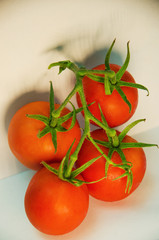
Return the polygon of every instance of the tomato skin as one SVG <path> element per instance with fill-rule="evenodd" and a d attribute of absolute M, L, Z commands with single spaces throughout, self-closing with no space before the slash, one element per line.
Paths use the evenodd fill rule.
<path fill-rule="evenodd" d="M 68 150 L 74 139 L 76 139 L 72 149 L 72 153 L 74 151 L 81 137 L 81 133 L 79 125 L 77 120 L 74 127 L 70 131 L 64 132 L 57 132 L 57 150 L 56 154 L 52 141 L 52 138 L 50 132 L 44 136 L 40 138 L 37 137 L 38 132 L 45 127 L 44 123 L 38 120 L 32 119 L 27 117 L 26 114 L 40 114 L 49 117 L 50 110 L 49 106 L 49 102 L 39 101 L 36 102 L 32 102 L 25 105 L 17 111 L 11 120 L 8 130 L 8 141 L 11 151 L 20 162 L 27 167 L 36 170 L 41 167 L 40 162 L 43 161 L 50 162 L 55 161 L 60 161 L 65 155 Z M 71 118 L 62 125 L 67 129 L 70 127 L 72 118 Z M 61 116 L 66 114 L 70 112 L 67 108 L 64 108 L 61 114 Z M 59 107 L 59 105 L 55 103 L 55 109 Z"/>
<path fill-rule="evenodd" d="M 121 88 L 127 97 L 132 106 L 132 108 L 131 112 L 129 112 L 129 108 L 128 106 L 124 101 L 116 90 L 113 91 L 111 95 L 106 95 L 105 92 L 104 88 L 104 84 L 97 82 L 92 80 L 87 77 L 84 77 L 82 81 L 87 104 L 89 104 L 93 102 L 96 102 L 90 106 L 89 105 L 89 109 L 94 116 L 101 121 L 101 116 L 98 104 L 100 104 L 103 113 L 110 127 L 115 127 L 120 125 L 124 123 L 130 119 L 134 113 L 136 109 L 138 102 L 138 91 L 136 88 L 128 87 L 121 87 Z M 135 83 L 134 79 L 128 71 L 126 71 L 122 77 L 121 80 L 127 82 Z M 110 68 L 115 72 L 116 72 L 120 69 L 120 65 L 110 64 Z M 104 70 L 105 69 L 105 65 L 103 64 L 92 69 L 100 70 Z M 81 107 L 81 103 L 79 93 L 78 95 L 78 92 L 76 96 L 78 105 Z"/>
<path fill-rule="evenodd" d="M 49 171 L 45 168 L 42 168 L 34 175 L 30 182 L 26 192 L 24 201 L 26 214 L 32 225 L 40 231 L 47 234 L 52 235 L 59 235 L 67 233 L 73 230 L 80 225 L 86 216 L 88 210 L 89 202 L 89 195 L 87 187 L 85 184 L 79 187 L 77 187 L 65 181 L 60 180 L 57 176 Z M 59 163 L 54 163 L 50 165 L 56 169 L 59 167 Z M 79 174 L 78 179 L 84 180 Z"/>
<path fill-rule="evenodd" d="M 113 179 L 118 177 L 124 173 L 124 170 L 116 167 L 109 166 L 108 172 L 107 179 L 101 180 L 100 182 L 92 184 L 88 184 L 88 189 L 90 194 L 95 198 L 100 200 L 105 201 L 111 202 L 120 200 L 125 198 L 129 195 L 138 187 L 142 180 L 144 176 L 146 168 L 146 159 L 145 154 L 142 148 L 131 148 L 127 149 L 123 149 L 126 159 L 133 164 L 132 170 L 133 176 L 133 184 L 130 192 L 125 192 L 127 177 L 124 177 L 113 181 Z M 81 174 L 86 181 L 94 181 L 104 177 L 105 173 L 105 161 L 104 157 L 101 157 Z M 96 157 L 100 155 L 100 154 L 90 141 L 86 140 L 85 141 L 79 153 L 77 163 L 77 167 L 79 167 L 91 159 Z M 101 140 L 103 141 L 107 141 L 107 137 L 104 130 L 100 129 L 92 131 L 91 136 L 95 139 Z M 121 163 L 121 159 L 118 153 L 114 152 L 111 158 L 113 162 L 117 163 Z M 136 140 L 127 135 L 126 135 L 122 142 L 136 142 Z M 108 156 L 108 151 L 109 149 L 103 146 L 100 146 L 104 153 Z"/>

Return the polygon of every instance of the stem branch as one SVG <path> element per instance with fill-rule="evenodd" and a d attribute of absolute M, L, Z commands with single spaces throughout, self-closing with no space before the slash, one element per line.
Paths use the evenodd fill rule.
<path fill-rule="evenodd" d="M 52 112 L 52 117 L 57 118 L 60 116 L 61 112 L 69 101 L 74 95 L 78 90 L 79 86 L 80 85 L 76 84 L 72 91 L 71 91 L 67 97 L 64 101 L 60 106 L 60 107 Z"/>
<path fill-rule="evenodd" d="M 78 92 L 80 96 L 82 104 L 85 117 L 85 127 L 81 138 L 74 152 L 70 157 L 70 164 L 66 172 L 66 176 L 68 177 L 70 176 L 74 165 L 78 157 L 78 154 L 85 139 L 90 132 L 90 127 L 88 113 L 87 115 L 88 110 L 87 105 L 84 94 L 83 88 L 82 81 L 79 81 L 79 79 L 77 75 L 77 79 L 78 85 L 77 83 L 78 88 Z"/>

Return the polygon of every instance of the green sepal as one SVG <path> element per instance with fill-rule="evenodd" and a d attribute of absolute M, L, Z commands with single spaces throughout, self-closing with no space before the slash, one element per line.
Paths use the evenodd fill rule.
<path fill-rule="evenodd" d="M 133 181 L 133 175 L 131 170 L 130 169 L 130 173 L 126 172 L 119 176 L 113 179 L 113 181 L 119 180 L 120 179 L 124 177 L 127 177 L 127 180 L 125 189 L 125 193 L 128 192 L 129 194 L 132 187 Z"/>
<path fill-rule="evenodd" d="M 65 156 L 62 160 L 61 163 L 59 167 L 58 177 L 63 180 L 65 180 L 70 179 L 70 175 L 67 174 L 68 168 L 69 170 L 69 165 L 71 161 L 69 162 L 70 155 L 73 145 L 75 141 L 75 139 L 74 139 Z"/>
<path fill-rule="evenodd" d="M 126 163 L 129 167 L 130 168 L 125 168 L 124 166 L 125 173 L 124 173 L 120 176 L 114 179 L 115 180 L 122 178 L 126 176 L 127 176 L 127 181 L 125 190 L 125 194 L 128 190 L 128 194 L 130 192 L 133 182 L 133 178 L 131 169 L 132 167 L 132 163 L 127 161 L 125 156 L 123 152 L 119 147 L 117 150 L 117 152 L 121 158 L 122 162 L 125 166 Z"/>
<path fill-rule="evenodd" d="M 109 166 L 110 165 L 108 161 L 106 161 L 105 166 L 105 175 L 106 179 L 107 177 Z M 114 149 L 112 148 L 110 148 L 108 153 L 108 157 L 110 160 L 114 152 Z"/>
<path fill-rule="evenodd" d="M 50 132 L 52 137 L 52 141 L 55 149 L 55 154 L 57 151 L 57 134 L 56 129 L 50 127 Z"/>
<path fill-rule="evenodd" d="M 49 125 L 49 121 L 48 117 L 38 114 L 26 114 L 27 117 L 30 118 L 41 121 L 46 125 Z"/>
<path fill-rule="evenodd" d="M 62 125 L 58 125 L 57 127 L 56 125 L 56 130 L 59 132 L 67 132 L 69 129 L 64 128 Z"/>
<path fill-rule="evenodd" d="M 66 156 L 64 158 L 63 162 L 63 166 L 64 170 L 63 175 L 66 179 L 67 175 L 67 173 L 66 175 L 69 164 L 69 159 L 72 148 L 75 142 L 75 139 L 74 139 L 66 154 Z"/>
<path fill-rule="evenodd" d="M 83 107 L 81 107 L 77 109 L 74 109 L 74 111 L 70 112 L 67 114 L 58 118 L 58 124 L 60 125 L 65 122 L 73 116 L 73 114 L 77 113 L 76 114 L 76 115 L 82 111 L 83 111 Z M 96 102 L 93 102 L 87 105 L 88 107 L 95 103 Z"/>
<path fill-rule="evenodd" d="M 66 180 L 70 183 L 71 183 L 77 187 L 79 187 L 84 184 L 88 184 L 86 185 L 91 184 L 93 184 L 99 182 L 104 179 L 106 178 L 104 177 L 101 178 L 97 180 L 89 182 L 87 181 L 85 181 L 75 178 L 71 178 Z"/>
<path fill-rule="evenodd" d="M 76 109 L 75 109 L 74 105 L 70 102 L 73 108 L 73 111 L 63 116 L 58 118 L 57 127 L 56 125 L 56 130 L 60 132 L 66 132 L 72 129 L 74 126 L 76 122 L 76 114 L 77 114 L 82 111 L 83 111 L 83 107 Z M 69 129 L 64 128 L 64 127 L 61 125 L 65 122 L 71 118 L 72 116 L 72 121 L 70 126 Z M 88 104 L 88 107 L 92 105 L 95 102 Z"/>
<path fill-rule="evenodd" d="M 68 167 L 69 161 L 70 152 L 71 152 L 73 145 L 75 141 L 75 138 L 68 150 L 65 156 L 62 160 L 61 162 L 58 170 L 56 169 L 55 169 L 46 163 L 47 162 L 42 161 L 41 163 L 50 171 L 56 174 L 60 179 L 65 180 L 65 173 Z"/>
<path fill-rule="evenodd" d="M 58 117 L 58 122 L 60 125 L 65 122 L 73 116 L 74 112 L 75 111 L 73 111 L 69 113 L 59 118 Z M 80 108 L 75 110 L 76 114 L 82 111 L 83 109 L 83 107 Z"/>
<path fill-rule="evenodd" d="M 121 87 L 122 86 L 130 87 L 135 88 L 137 88 L 142 90 L 146 90 L 147 92 L 147 97 L 149 94 L 149 92 L 148 88 L 147 88 L 144 86 L 140 84 L 135 83 L 127 82 L 120 80 L 121 81 L 117 82 L 117 85 Z"/>
<path fill-rule="evenodd" d="M 158 145 L 157 144 L 153 144 L 138 142 L 132 142 L 126 143 L 122 142 L 120 145 L 121 150 L 122 149 L 133 148 L 137 148 L 152 147 L 158 147 Z"/>
<path fill-rule="evenodd" d="M 41 164 L 51 172 L 55 174 L 56 175 L 58 175 L 58 170 L 54 168 L 48 164 L 44 161 L 42 161 Z"/>
<path fill-rule="evenodd" d="M 43 130 L 39 131 L 37 136 L 39 137 L 37 138 L 40 138 L 49 133 L 51 132 L 49 131 L 51 131 L 49 126 L 46 126 Z"/>
<path fill-rule="evenodd" d="M 59 66 L 59 74 L 67 68 L 74 72 L 75 73 L 80 69 L 72 62 L 68 60 L 64 60 L 66 61 L 61 61 L 53 63 L 51 63 L 48 67 L 48 69 L 51 69 L 52 67 Z"/>
<path fill-rule="evenodd" d="M 112 49 L 115 43 L 116 39 L 115 38 L 110 47 L 111 48 L 109 48 L 105 58 L 105 66 L 107 70 L 110 70 L 109 62 L 111 53 L 112 51 Z"/>
<path fill-rule="evenodd" d="M 50 80 L 50 95 L 49 99 L 50 107 L 50 118 L 49 118 L 51 121 L 52 117 L 52 112 L 53 112 L 55 108 L 54 97 L 54 92 L 52 83 Z"/>
<path fill-rule="evenodd" d="M 59 70 L 59 73 L 62 72 L 62 68 L 64 71 L 67 67 L 68 65 L 69 67 L 70 61 L 69 60 L 65 60 L 63 61 L 55 62 L 50 64 L 48 67 L 48 69 L 51 69 L 52 67 L 59 66 L 61 70 Z"/>
<path fill-rule="evenodd" d="M 129 173 L 125 172 L 123 174 L 111 180 L 115 181 L 124 177 L 128 176 L 128 174 Z"/>
<path fill-rule="evenodd" d="M 70 102 L 73 108 L 73 111 L 69 113 L 64 116 L 55 118 L 52 116 L 54 111 L 55 111 L 54 94 L 53 86 L 51 80 L 50 82 L 50 102 L 49 100 L 50 106 L 50 116 L 48 117 L 38 114 L 27 114 L 26 116 L 29 118 L 35 119 L 40 121 L 44 123 L 45 125 L 45 126 L 42 130 L 38 132 L 38 138 L 40 138 L 49 133 L 51 133 L 52 139 L 53 144 L 55 149 L 55 152 L 57 152 L 57 132 L 65 132 L 71 130 L 74 126 L 76 122 L 76 115 L 77 113 L 82 111 L 83 109 L 83 107 L 76 110 L 73 104 Z M 62 125 L 63 122 L 67 121 L 67 120 L 72 117 L 71 125 L 70 125 L 69 129 L 64 128 Z"/>
<path fill-rule="evenodd" d="M 90 184 L 98 182 L 104 179 L 105 177 L 102 178 L 98 180 L 90 182 L 85 181 L 75 178 L 62 178 L 64 177 L 60 178 L 62 180 L 74 185 L 74 186 L 79 187 L 84 184 Z M 58 170 L 54 168 L 45 162 L 43 160 L 41 163 L 46 169 L 59 177 L 60 176 L 59 172 L 59 168 Z"/>
<path fill-rule="evenodd" d="M 147 119 L 141 119 L 137 120 L 131 123 L 127 126 L 123 129 L 125 130 L 122 130 L 122 131 L 119 135 L 118 137 L 120 142 L 122 142 L 122 141 L 128 132 L 135 126 L 139 123 L 144 121 Z"/>
<path fill-rule="evenodd" d="M 75 141 L 76 140 L 74 140 L 66 154 L 66 155 L 62 160 L 58 169 L 58 170 L 54 168 L 45 162 L 43 161 L 40 163 L 45 167 L 51 172 L 56 175 L 62 180 L 74 185 L 78 187 L 84 184 L 90 184 L 98 182 L 104 179 L 105 177 L 102 178 L 95 181 L 89 182 L 85 181 L 75 178 L 78 175 L 83 171 L 82 168 L 79 168 L 73 171 L 72 170 L 71 176 L 67 177 L 66 174 L 65 174 L 68 168 L 69 164 L 69 158 L 71 150 Z M 89 166 L 92 164 L 86 164 L 84 164 L 88 166 L 84 166 L 83 167 L 84 170 Z M 95 159 L 92 159 L 91 161 L 93 164 L 93 161 L 97 160 L 100 156 Z"/>
<path fill-rule="evenodd" d="M 131 187 L 132 189 L 133 181 L 133 175 L 132 170 L 130 170 L 127 177 L 127 182 L 125 190 L 125 194 L 126 192 L 130 193 Z"/>
<path fill-rule="evenodd" d="M 95 139 L 93 140 L 98 144 L 107 148 L 111 148 L 111 143 L 109 142 L 99 140 Z"/>
<path fill-rule="evenodd" d="M 121 157 L 122 163 L 125 163 L 123 164 L 127 163 L 126 157 L 125 156 L 123 152 L 120 148 L 117 148 L 116 151 L 119 155 Z"/>
<path fill-rule="evenodd" d="M 123 161 L 121 164 L 117 164 L 112 161 L 111 158 L 110 158 L 104 154 L 103 153 L 101 149 L 97 147 L 93 139 L 90 137 L 90 139 L 93 144 L 98 150 L 101 154 L 103 154 L 102 156 L 106 159 L 105 172 L 105 178 L 107 177 L 107 173 L 109 165 L 110 163 L 111 165 L 111 166 L 120 168 L 124 170 L 126 171 L 124 172 L 130 172 L 132 165 L 131 163 L 124 160 L 124 164 Z M 116 151 L 116 149 L 112 149 L 109 156 L 111 157 L 114 151 Z"/>
<path fill-rule="evenodd" d="M 66 68 L 66 66 L 60 66 L 59 69 L 59 74 L 65 70 Z"/>
<path fill-rule="evenodd" d="M 120 155 L 118 156 L 120 156 L 122 161 L 120 169 L 121 168 L 122 168 L 126 171 L 130 171 L 131 167 L 132 169 L 133 164 L 131 162 L 127 161 L 127 160 L 122 150 L 120 149 L 122 148 L 118 148 L 114 150 Z"/>
<path fill-rule="evenodd" d="M 89 138 L 89 139 L 92 143 L 102 155 L 106 160 L 107 161 L 109 161 L 107 162 L 113 166 L 123 168 L 123 165 L 114 163 L 107 155 L 103 153 L 103 152 L 96 142 L 95 141 L 90 135 Z"/>
<path fill-rule="evenodd" d="M 127 55 L 124 63 L 117 73 L 116 74 L 116 81 L 119 82 L 120 81 L 128 66 L 130 59 L 130 54 L 129 45 L 129 41 L 127 44 Z"/>
<path fill-rule="evenodd" d="M 125 102 L 129 107 L 129 111 L 130 113 L 132 108 L 131 104 L 127 98 L 125 94 L 121 88 L 117 85 L 115 85 L 115 88 L 119 94 Z"/>
<path fill-rule="evenodd" d="M 84 164 L 80 167 L 76 169 L 73 171 L 72 170 L 71 177 L 74 178 L 75 177 L 85 170 L 90 166 L 101 157 L 103 156 L 101 155 L 97 157 L 90 160 Z"/>
<path fill-rule="evenodd" d="M 73 108 L 73 111 L 70 113 L 64 116 L 65 117 L 58 118 L 58 122 L 56 128 L 57 131 L 62 132 L 66 132 L 71 130 L 74 126 L 76 122 L 76 112 L 77 112 L 73 104 L 70 102 Z M 69 119 L 70 118 L 72 117 L 72 119 L 70 127 L 67 129 L 62 126 L 62 122 L 63 123 Z"/>
<path fill-rule="evenodd" d="M 130 170 L 132 166 L 131 162 L 124 162 L 126 163 L 116 164 L 112 164 L 113 168 L 114 167 L 120 168 L 126 171 Z"/>
<path fill-rule="evenodd" d="M 68 179 L 65 180 L 77 187 L 79 187 L 85 183 L 85 181 L 79 179 L 73 178 L 75 179 L 72 178 Z"/>

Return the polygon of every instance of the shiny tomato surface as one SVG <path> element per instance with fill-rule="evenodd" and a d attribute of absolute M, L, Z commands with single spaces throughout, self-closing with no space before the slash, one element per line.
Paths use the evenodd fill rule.
<path fill-rule="evenodd" d="M 74 186 L 68 182 L 61 180 L 53 173 L 49 171 L 45 168 L 42 168 L 34 175 L 30 182 L 25 195 L 25 199 L 24 203 L 27 216 L 32 225 L 40 231 L 46 234 L 53 235 L 59 235 L 67 233 L 73 230 L 81 224 L 85 217 L 86 217 L 89 205 L 89 196 L 87 187 L 85 184 L 79 187 Z M 53 163 L 51 166 L 57 169 L 59 167 L 59 163 Z M 79 174 L 77 179 L 84 180 Z"/>
<path fill-rule="evenodd" d="M 88 188 L 91 195 L 96 198 L 100 200 L 111 202 L 120 200 L 125 198 L 129 195 L 138 187 L 142 180 L 144 176 L 146 168 L 146 159 L 145 154 L 142 148 L 129 148 L 127 149 L 123 149 L 123 153 L 125 154 L 126 160 L 133 164 L 132 170 L 133 176 L 133 182 L 132 187 L 129 193 L 125 192 L 127 179 L 127 176 L 124 177 L 117 180 L 113 180 L 120 176 L 124 173 L 124 170 L 114 166 L 110 165 L 108 171 L 106 179 L 102 180 L 98 183 L 88 184 Z M 82 173 L 83 178 L 87 181 L 92 182 L 90 181 L 95 181 L 104 177 L 105 175 L 105 165 L 106 161 L 104 157 L 101 157 L 89 167 Z M 87 162 L 92 159 L 96 157 L 101 155 L 91 142 L 86 139 L 79 153 L 77 163 L 77 167 L 79 167 Z M 103 141 L 108 141 L 105 131 L 101 129 L 97 129 L 92 132 L 91 136 L 95 139 Z M 114 152 L 111 159 L 113 162 L 118 164 L 122 162 L 121 158 L 117 152 Z M 126 135 L 122 142 L 136 142 L 136 140 L 131 137 Z M 109 149 L 103 146 L 99 146 L 107 156 Z"/>
<path fill-rule="evenodd" d="M 115 88 L 110 96 L 105 94 L 104 84 L 99 82 L 94 81 L 89 78 L 85 76 L 82 81 L 83 83 L 83 87 L 86 100 L 87 104 L 89 104 L 95 102 L 95 103 L 90 106 L 89 105 L 89 109 L 94 116 L 101 121 L 101 114 L 99 108 L 99 103 L 100 105 L 103 113 L 110 127 L 115 127 L 120 125 L 124 123 L 130 119 L 134 113 L 138 104 L 138 90 L 135 88 L 122 86 L 121 88 L 125 94 L 132 106 L 131 112 L 129 112 L 129 106 L 124 101 Z M 121 80 L 127 82 L 135 83 L 135 81 L 131 74 L 127 71 L 126 71 L 122 77 Z M 119 65 L 111 64 L 110 63 L 110 67 L 112 71 L 117 72 L 119 71 L 120 67 Z M 105 65 L 103 64 L 94 68 L 94 69 L 99 70 L 103 70 L 105 69 Z M 76 98 L 77 96 L 77 102 L 80 107 L 81 107 L 81 102 L 79 94 L 77 92 Z"/>
<path fill-rule="evenodd" d="M 49 117 L 50 112 L 49 103 L 50 102 L 38 101 L 36 102 L 32 102 L 24 106 L 17 111 L 11 120 L 8 131 L 8 140 L 10 148 L 13 153 L 18 160 L 27 167 L 36 170 L 40 168 L 40 162 L 43 161 L 49 162 L 56 161 L 60 161 L 66 154 L 74 139 L 76 139 L 74 144 L 72 148 L 72 152 L 74 151 L 79 141 L 81 136 L 81 132 L 80 127 L 77 121 L 72 129 L 66 132 L 57 132 L 57 149 L 56 153 L 52 141 L 51 132 L 42 137 L 38 139 L 38 132 L 44 128 L 45 124 L 41 121 L 29 118 L 25 115 L 30 114 L 38 114 L 43 115 Z M 69 129 L 71 124 L 72 118 L 63 123 L 63 128 Z M 61 114 L 61 116 L 68 114 L 70 111 L 66 108 L 64 108 Z M 57 104 L 55 104 L 55 110 L 60 106 Z"/>

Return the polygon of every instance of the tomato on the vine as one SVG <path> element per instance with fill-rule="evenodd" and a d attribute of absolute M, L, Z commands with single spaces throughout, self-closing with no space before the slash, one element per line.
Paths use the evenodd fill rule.
<path fill-rule="evenodd" d="M 103 113 L 107 122 L 110 127 L 115 127 L 120 125 L 124 123 L 130 119 L 134 113 L 137 107 L 138 103 L 138 92 L 137 88 L 122 86 L 121 87 L 131 105 L 131 112 L 128 105 L 122 98 L 115 88 L 110 96 L 105 94 L 104 84 L 100 82 L 95 81 L 86 76 L 82 79 L 82 80 L 84 92 L 87 104 L 94 103 L 89 106 L 89 108 L 90 112 L 98 119 L 101 121 L 101 116 L 99 108 L 99 103 L 100 105 Z M 126 70 L 121 79 L 121 80 L 126 82 L 135 83 L 135 81 L 131 74 L 127 71 Z M 118 72 L 121 67 L 119 65 L 111 64 L 110 65 L 110 69 L 116 73 Z M 102 64 L 92 69 L 99 70 L 105 70 L 105 64 Z M 77 98 L 77 102 L 79 106 L 82 106 L 80 98 L 78 92 L 76 96 Z"/>
<path fill-rule="evenodd" d="M 39 139 L 38 135 L 39 131 L 44 130 L 45 124 L 41 121 L 34 119 L 28 117 L 27 114 L 39 114 L 48 117 L 50 113 L 50 109 L 49 102 L 39 101 L 36 102 L 32 102 L 24 106 L 17 111 L 11 120 L 8 131 L 8 140 L 10 148 L 13 153 L 18 160 L 27 167 L 36 170 L 40 168 L 40 162 L 43 161 L 50 162 L 55 161 L 60 161 L 65 155 L 74 139 L 76 139 L 74 144 L 72 148 L 72 154 L 74 151 L 79 141 L 81 136 L 81 132 L 79 124 L 76 119 L 75 125 L 69 131 L 63 132 L 57 132 L 57 150 L 55 153 L 55 148 L 53 144 L 52 139 L 51 133 L 48 133 Z M 62 124 L 62 125 L 66 130 L 70 128 L 72 117 Z M 66 107 L 62 111 L 60 116 L 64 116 L 70 112 Z M 55 104 L 55 110 L 60 106 L 57 104 Z"/>
<path fill-rule="evenodd" d="M 145 154 L 142 148 L 128 148 L 122 150 L 128 162 L 132 163 L 132 169 L 131 167 L 133 177 L 132 186 L 130 192 L 125 191 L 127 182 L 127 176 L 120 178 L 119 177 L 124 174 L 124 170 L 118 167 L 114 166 L 110 164 L 108 170 L 107 174 L 107 178 L 104 179 L 96 183 L 88 184 L 88 188 L 91 195 L 96 198 L 100 200 L 112 202 L 113 201 L 117 201 L 125 198 L 129 195 L 138 187 L 142 180 L 144 176 L 146 168 L 146 159 Z M 102 156 L 82 173 L 84 180 L 88 182 L 95 181 L 104 177 L 105 173 L 106 159 Z M 99 151 L 96 148 L 90 141 L 86 139 L 79 153 L 77 164 L 77 168 L 89 161 L 90 159 L 95 158 L 100 155 Z M 98 129 L 91 132 L 91 135 L 93 139 L 104 141 L 108 141 L 107 135 L 103 129 Z M 122 162 L 120 155 L 116 152 L 114 152 L 111 158 L 112 161 L 117 164 L 121 164 Z M 123 138 L 123 143 L 136 143 L 136 140 L 131 137 L 127 135 Z M 105 154 L 108 155 L 109 150 L 107 147 L 101 146 L 100 147 Z M 115 178 L 119 178 L 116 181 Z"/>
<path fill-rule="evenodd" d="M 28 218 L 34 227 L 40 231 L 47 234 L 54 235 L 64 234 L 69 232 L 73 230 L 78 226 L 79 226 L 86 216 L 88 210 L 89 204 L 89 196 L 87 186 L 84 184 L 78 187 L 73 185 L 66 181 L 60 179 L 53 173 L 44 167 L 37 172 L 33 177 L 30 182 L 25 195 L 25 210 Z M 58 170 L 59 163 L 54 163 L 50 165 Z M 77 179 L 83 180 L 82 176 L 78 174 Z"/>

